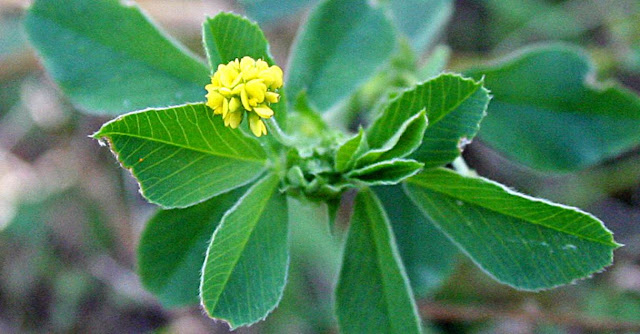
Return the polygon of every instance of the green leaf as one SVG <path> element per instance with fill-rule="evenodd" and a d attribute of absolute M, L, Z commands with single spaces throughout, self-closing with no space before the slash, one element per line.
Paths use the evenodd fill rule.
<path fill-rule="evenodd" d="M 418 86 L 413 90 L 406 92 L 391 104 L 390 108 L 399 113 L 422 107 L 427 109 L 427 116 L 429 120 L 429 125 L 422 140 L 422 144 L 410 157 L 425 163 L 425 168 L 443 166 L 458 157 L 466 145 L 472 141 L 478 131 L 480 123 L 485 115 L 490 98 L 489 92 L 483 87 L 482 83 L 453 74 L 443 74 Z"/>
<path fill-rule="evenodd" d="M 370 189 L 364 189 L 356 196 L 353 214 L 344 252 L 343 262 L 336 290 L 336 312 L 340 329 L 345 333 L 421 333 L 421 327 L 412 293 L 398 253 L 389 223 L 381 204 Z"/>
<path fill-rule="evenodd" d="M 396 119 L 394 115 L 386 115 L 391 109 L 387 109 L 381 117 L 368 130 L 366 137 L 370 150 L 356 159 L 356 166 L 362 166 L 367 165 L 377 161 L 382 161 L 397 158 L 401 158 L 407 156 L 419 147 L 422 141 L 428 122 L 424 108 L 415 114 L 410 116 L 400 124 L 396 125 L 400 120 Z M 384 124 L 385 121 L 389 121 L 389 124 Z"/>
<path fill-rule="evenodd" d="M 302 90 L 307 91 L 310 102 L 324 112 L 351 95 L 358 87 L 375 74 L 379 67 L 385 63 L 394 50 L 395 40 L 393 28 L 381 10 L 372 8 L 366 0 L 327 0 L 318 5 L 312 12 L 307 22 L 298 35 L 292 52 L 287 81 L 287 88 L 291 97 L 295 99 Z"/>
<path fill-rule="evenodd" d="M 336 152 L 335 161 L 335 169 L 340 172 L 345 171 L 353 167 L 357 158 L 365 152 L 369 150 L 369 148 L 364 130 L 360 128 L 358 133 L 340 145 Z"/>
<path fill-rule="evenodd" d="M 405 92 L 390 103 L 383 114 L 377 119 L 368 133 L 368 138 L 384 138 L 396 127 L 400 120 L 422 109 L 426 109 L 429 125 L 422 140 L 422 144 L 410 157 L 425 163 L 425 168 L 441 166 L 453 161 L 460 153 L 464 145 L 471 141 L 477 132 L 480 122 L 484 116 L 487 105 L 490 99 L 487 90 L 482 87 L 482 83 L 453 74 L 443 74 Z"/>
<path fill-rule="evenodd" d="M 440 286 L 453 270 L 458 253 L 456 246 L 450 242 L 446 236 L 427 218 L 420 211 L 407 196 L 400 185 L 395 186 L 375 187 L 375 192 L 382 202 L 387 213 L 395 236 L 399 251 L 413 290 L 417 296 L 424 296 Z"/>
<path fill-rule="evenodd" d="M 25 20 L 26 27 L 32 43 L 42 56 L 45 67 L 73 102 L 91 113 L 114 114 L 151 107 L 163 107 L 190 102 L 204 101 L 204 86 L 207 82 L 207 68 L 182 46 L 162 32 L 134 5 L 123 5 L 119 0 L 70 0 L 61 2 L 56 0 L 35 0 Z"/>
<path fill-rule="evenodd" d="M 213 18 L 208 18 L 203 24 L 203 36 L 205 48 L 210 66 L 214 72 L 218 64 L 225 64 L 237 58 L 239 59 L 245 56 L 251 57 L 255 59 L 263 59 L 272 66 L 274 63 L 269 53 L 267 40 L 258 25 L 242 17 L 232 13 L 226 13 L 222 12 Z"/>
<path fill-rule="evenodd" d="M 232 207 L 247 189 L 243 187 L 215 197 L 197 205 L 184 209 L 160 210 L 148 222 L 142 234 L 138 250 L 138 264 L 139 272 L 143 285 L 159 299 L 165 307 L 171 307 L 191 305 L 199 303 L 199 288 L 201 271 L 209 241 L 220 221 L 227 210 Z"/>
<path fill-rule="evenodd" d="M 588 167 L 624 152 L 640 144 L 640 98 L 629 90 L 615 84 L 599 85 L 593 82 L 595 74 L 592 64 L 581 50 L 561 45 L 548 45 L 525 49 L 491 66 L 469 70 L 468 74 L 477 78 L 484 77 L 486 86 L 491 90 L 494 97 L 480 134 L 483 141 L 506 156 L 530 167 L 548 171 L 566 172 Z"/>
<path fill-rule="evenodd" d="M 356 170 L 351 171 L 344 176 L 348 179 L 368 185 L 391 185 L 396 184 L 407 178 L 412 176 L 419 172 L 422 168 L 423 164 L 414 160 L 406 159 L 393 159 L 375 163 Z"/>
<path fill-rule="evenodd" d="M 123 167 L 129 169 L 140 184 L 142 194 L 151 202 L 168 208 L 189 206 L 248 183 L 264 172 L 266 161 L 266 154 L 256 139 L 244 136 L 241 131 L 225 127 L 221 117 L 217 116 L 203 104 L 195 104 L 163 109 L 152 109 L 123 115 L 105 124 L 93 137 L 107 140 Z"/>
<path fill-rule="evenodd" d="M 619 246 L 613 239 L 611 232 L 596 218 L 575 208 L 553 203 L 514 192 L 502 185 L 486 179 L 465 177 L 446 169 L 429 169 L 407 180 L 406 190 L 416 205 L 455 243 L 485 271 L 500 282 L 525 290 L 540 290 L 570 283 L 599 271 L 612 262 L 613 250 Z"/>
<path fill-rule="evenodd" d="M 437 37 L 441 34 L 445 26 L 453 14 L 453 1 L 449 0 L 389 0 L 388 4 L 391 11 L 391 15 L 396 26 L 402 33 L 408 37 L 414 49 L 419 53 L 427 51 Z"/>
<path fill-rule="evenodd" d="M 279 180 L 277 175 L 268 175 L 250 188 L 234 207 L 227 212 L 215 232 L 208 250 L 203 270 L 201 285 L 201 302 L 209 317 L 225 320 L 234 329 L 240 326 L 252 324 L 266 317 L 278 304 L 284 289 L 289 261 L 288 248 L 288 228 L 286 196 L 278 191 Z"/>
<path fill-rule="evenodd" d="M 262 59 L 270 65 L 276 65 L 269 51 L 269 46 L 264 34 L 258 25 L 243 17 L 230 13 L 222 13 L 217 15 L 213 18 L 207 18 L 203 24 L 203 39 L 206 52 L 209 63 L 213 72 L 217 71 L 217 65 L 226 63 L 247 56 L 257 59 Z M 276 119 L 282 128 L 286 128 L 286 106 L 284 92 L 283 88 L 278 90 L 281 96 L 281 102 L 270 105 L 274 111 Z"/>

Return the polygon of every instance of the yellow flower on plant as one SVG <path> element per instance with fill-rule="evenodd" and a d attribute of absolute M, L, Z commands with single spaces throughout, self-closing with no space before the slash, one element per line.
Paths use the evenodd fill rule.
<path fill-rule="evenodd" d="M 267 130 L 263 120 L 273 117 L 274 113 L 269 104 L 279 102 L 280 95 L 276 91 L 283 86 L 283 72 L 277 65 L 270 66 L 262 59 L 255 60 L 247 56 L 240 59 L 236 59 L 225 65 L 221 63 L 211 78 L 211 84 L 205 85 L 207 101 L 206 105 L 210 107 L 216 115 L 222 115 L 225 126 L 236 129 L 243 120 L 245 111 L 248 115 L 250 128 L 253 134 L 258 137 L 267 134 Z"/>

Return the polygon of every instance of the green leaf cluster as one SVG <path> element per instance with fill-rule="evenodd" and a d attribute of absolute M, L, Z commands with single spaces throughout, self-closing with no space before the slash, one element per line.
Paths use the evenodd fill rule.
<path fill-rule="evenodd" d="M 347 190 L 356 189 L 336 288 L 335 307 L 339 327 L 346 333 L 420 333 L 422 329 L 414 297 L 435 288 L 451 269 L 458 248 L 497 281 L 522 290 L 547 289 L 587 277 L 612 263 L 613 250 L 619 246 L 599 219 L 578 209 L 527 196 L 460 168 L 462 150 L 478 133 L 484 141 L 527 165 L 553 170 L 579 169 L 620 153 L 638 143 L 640 106 L 637 96 L 617 86 L 600 87 L 586 81 L 590 65 L 578 51 L 562 46 L 536 48 L 490 67 L 467 70 L 469 78 L 447 72 L 419 81 L 420 75 L 399 87 L 380 82 L 403 71 L 397 57 L 412 59 L 430 47 L 452 11 L 450 0 L 381 1 L 377 7 L 365 0 L 326 0 L 317 5 L 300 31 L 292 51 L 282 101 L 274 105 L 275 119 L 267 138 L 254 138 L 246 129 L 232 130 L 204 104 L 204 85 L 217 66 L 247 55 L 274 64 L 264 35 L 255 22 L 226 12 L 205 20 L 202 31 L 208 66 L 161 32 L 137 8 L 112 0 L 35 0 L 27 18 L 27 29 L 49 72 L 73 102 L 92 113 L 123 114 L 102 126 L 93 136 L 110 147 L 120 163 L 135 177 L 145 198 L 163 208 L 147 223 L 139 245 L 139 273 L 145 286 L 167 306 L 184 306 L 199 302 L 210 317 L 227 321 L 233 329 L 263 320 L 279 303 L 286 284 L 290 259 L 289 220 L 298 205 L 316 205 L 324 209 L 327 217 L 297 224 L 329 224 L 339 234 L 333 222 Z M 344 132 L 349 105 L 364 96 L 372 98 L 355 134 Z M 423 67 L 422 73 L 439 73 L 447 52 L 438 52 Z M 413 11 L 414 6 L 431 6 L 434 11 Z M 603 130 L 592 137 L 579 131 Z"/>

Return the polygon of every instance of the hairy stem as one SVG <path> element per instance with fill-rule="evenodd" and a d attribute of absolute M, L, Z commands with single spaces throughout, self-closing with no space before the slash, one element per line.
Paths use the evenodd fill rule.
<path fill-rule="evenodd" d="M 295 140 L 294 138 L 286 134 L 279 126 L 277 122 L 273 116 L 265 121 L 270 134 L 274 137 L 277 141 L 286 146 L 294 146 Z"/>

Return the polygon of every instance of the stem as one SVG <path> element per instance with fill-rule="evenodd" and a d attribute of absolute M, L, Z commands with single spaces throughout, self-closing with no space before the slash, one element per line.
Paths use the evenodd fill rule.
<path fill-rule="evenodd" d="M 286 146 L 294 146 L 295 140 L 294 138 L 286 134 L 279 126 L 277 122 L 274 117 L 266 119 L 266 125 L 270 133 L 277 141 Z"/>
<path fill-rule="evenodd" d="M 453 166 L 455 170 L 459 173 L 464 176 L 477 176 L 476 172 L 470 168 L 469 167 L 461 156 L 458 156 L 452 163 Z"/>

